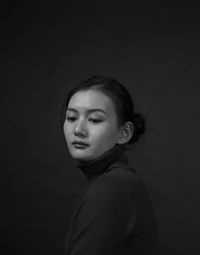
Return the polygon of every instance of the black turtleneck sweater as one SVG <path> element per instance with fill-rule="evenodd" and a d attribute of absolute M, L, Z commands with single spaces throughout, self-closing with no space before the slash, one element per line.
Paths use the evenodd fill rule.
<path fill-rule="evenodd" d="M 133 168 L 128 167 L 126 154 L 124 154 L 125 146 L 118 145 L 100 157 L 90 162 L 84 162 L 76 161 L 77 165 L 84 173 L 88 180 L 88 185 L 80 195 L 75 208 L 65 245 L 65 255 L 140 255 L 150 255 L 157 254 L 157 248 L 156 225 L 155 216 L 151 201 L 147 191 L 143 183 L 137 175 Z"/>

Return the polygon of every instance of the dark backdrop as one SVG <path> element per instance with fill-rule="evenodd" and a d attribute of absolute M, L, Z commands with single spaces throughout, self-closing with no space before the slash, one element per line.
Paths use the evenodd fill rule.
<path fill-rule="evenodd" d="M 161 245 L 161 254 L 172 255 L 199 254 L 199 217 L 200 213 L 199 202 L 199 165 L 200 93 L 200 60 L 199 7 L 188 1 L 155 3 L 151 1 L 145 2 L 100 0 L 74 1 L 44 1 L 1 1 L 1 79 L 0 109 L 1 169 L 0 175 L 1 199 L 1 215 L 0 224 L 1 228 L 2 254 L 26 254 L 30 255 L 49 254 L 63 254 L 65 237 L 75 201 L 86 181 L 82 173 L 75 168 L 67 150 L 60 126 L 60 109 L 68 90 L 77 82 L 95 74 L 100 74 L 115 78 L 126 86 L 135 100 L 137 110 L 143 113 L 147 119 L 147 132 L 135 146 L 133 151 L 128 154 L 130 161 L 146 184 L 155 206 L 158 220 Z"/>

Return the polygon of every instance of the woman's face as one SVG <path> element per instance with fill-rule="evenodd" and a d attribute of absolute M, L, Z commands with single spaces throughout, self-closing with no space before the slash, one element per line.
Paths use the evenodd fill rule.
<path fill-rule="evenodd" d="M 90 90 L 76 92 L 70 99 L 66 113 L 66 119 L 64 123 L 64 133 L 68 147 L 69 151 L 73 158 L 86 161 L 95 159 L 113 147 L 118 143 L 118 139 L 120 132 L 119 127 L 117 124 L 117 117 L 113 101 L 107 96 L 101 92 L 97 90 L 89 89 Z"/>

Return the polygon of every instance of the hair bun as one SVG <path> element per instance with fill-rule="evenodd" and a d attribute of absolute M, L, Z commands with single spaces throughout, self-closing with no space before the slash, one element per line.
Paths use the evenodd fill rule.
<path fill-rule="evenodd" d="M 136 113 L 135 114 L 134 112 L 132 121 L 134 126 L 134 131 L 133 136 L 129 143 L 131 144 L 137 141 L 140 135 L 142 135 L 145 131 L 145 118 L 142 114 Z"/>

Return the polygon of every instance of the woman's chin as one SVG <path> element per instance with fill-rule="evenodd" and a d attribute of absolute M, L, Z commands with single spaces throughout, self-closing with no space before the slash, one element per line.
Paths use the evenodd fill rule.
<path fill-rule="evenodd" d="M 91 161 L 92 159 L 88 157 L 72 157 L 76 160 L 85 161 Z"/>
<path fill-rule="evenodd" d="M 71 154 L 72 157 L 77 160 L 81 160 L 86 161 L 91 160 L 92 156 L 87 153 L 82 151 L 73 151 Z"/>

